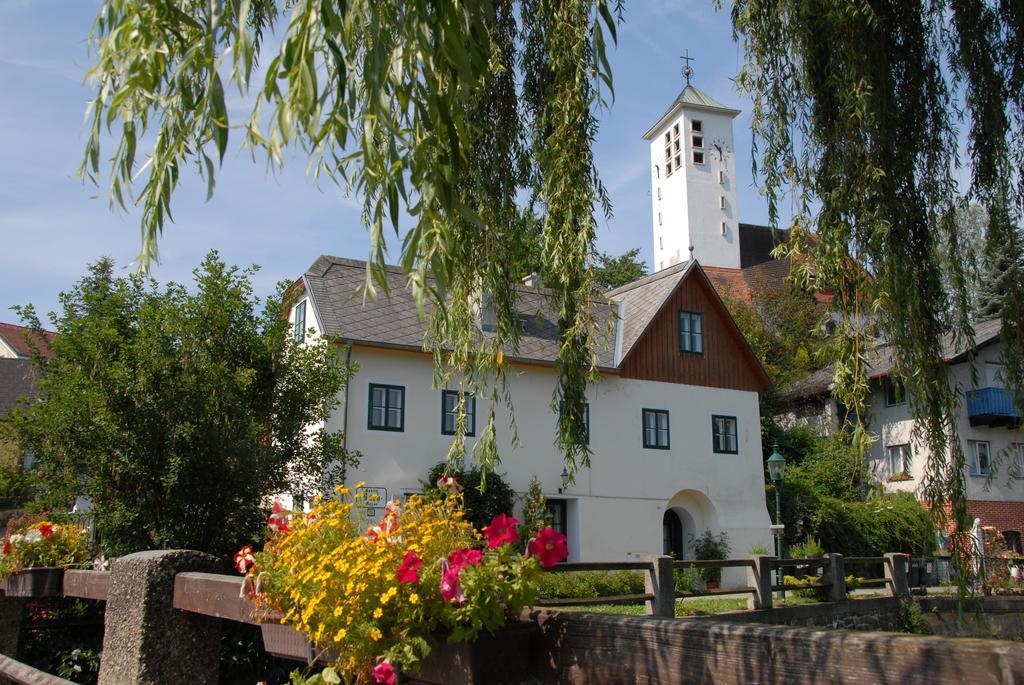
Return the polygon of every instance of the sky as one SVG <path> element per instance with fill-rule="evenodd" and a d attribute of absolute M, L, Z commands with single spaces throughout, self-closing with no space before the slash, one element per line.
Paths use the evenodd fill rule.
<path fill-rule="evenodd" d="M 84 113 L 92 92 L 83 79 L 90 63 L 87 40 L 100 0 L 0 0 L 0 321 L 18 322 L 10 306 L 32 303 L 43 318 L 58 307 L 58 294 L 82 278 L 89 263 L 107 255 L 128 274 L 140 247 L 139 210 L 112 211 L 104 191 L 75 177 L 85 143 Z M 684 86 L 681 55 L 688 49 L 694 71 L 693 84 L 724 104 L 744 111 L 734 122 L 739 216 L 746 223 L 767 223 L 767 204 L 757 191 L 751 173 L 750 101 L 737 93 L 731 79 L 741 67 L 741 49 L 733 40 L 727 11 L 715 11 L 711 0 L 628 0 L 618 42 L 610 55 L 616 93 L 614 105 L 601 113 L 595 153 L 598 170 L 615 207 L 612 219 L 599 218 L 598 250 L 616 255 L 638 246 L 649 266 L 652 258 L 652 239 L 648 145 L 641 135 L 661 116 Z M 262 162 L 253 163 L 233 135 L 213 198 L 207 203 L 204 183 L 194 174 L 181 183 L 173 201 L 174 223 L 168 224 L 160 241 L 160 260 L 152 274 L 161 281 L 187 281 L 208 250 L 217 249 L 227 262 L 241 266 L 261 265 L 253 284 L 258 295 L 272 294 L 277 281 L 297 279 L 321 253 L 363 259 L 369 252 L 369 238 L 359 219 L 359 201 L 333 186 L 315 187 L 301 158 L 286 159 L 284 170 L 270 175 Z M 392 237 L 390 261 L 398 259 L 399 241 Z"/>

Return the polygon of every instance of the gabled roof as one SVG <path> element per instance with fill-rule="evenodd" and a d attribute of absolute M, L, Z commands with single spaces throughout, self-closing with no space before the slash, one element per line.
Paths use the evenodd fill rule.
<path fill-rule="evenodd" d="M 400 267 L 388 266 L 385 270 L 390 288 L 390 296 L 379 291 L 376 298 L 363 297 L 359 290 L 365 282 L 367 265 L 365 261 L 322 255 L 308 270 L 304 278 L 313 297 L 315 310 L 326 332 L 350 342 L 409 349 L 422 350 L 425 332 L 424 322 L 420 319 L 412 293 L 407 287 L 407 279 Z M 518 351 L 510 358 L 554 364 L 561 344 L 557 325 L 558 316 L 550 291 L 523 285 L 518 287 L 517 309 L 522 320 L 522 334 Z M 598 328 L 598 367 L 605 369 L 615 368 L 613 338 L 602 340 L 602 333 L 609 328 L 615 315 L 613 303 L 602 297 L 596 297 L 593 306 Z"/>
<path fill-rule="evenodd" d="M 0 358 L 0 419 L 4 418 L 17 404 L 19 399 L 23 397 L 30 398 L 35 395 L 35 386 L 36 374 L 30 359 Z"/>
<path fill-rule="evenodd" d="M 973 348 L 968 346 L 962 341 L 954 340 L 951 335 L 945 335 L 942 344 L 943 362 L 950 364 L 966 361 L 970 353 L 994 343 L 998 340 L 1002 327 L 1001 318 L 974 324 L 975 344 Z M 795 382 L 781 391 L 780 395 L 783 399 L 796 400 L 820 396 L 832 391 L 835 368 L 832 364 Z M 893 347 L 887 343 L 879 343 L 867 355 L 870 379 L 880 379 L 890 376 L 896 369 L 896 361 Z"/>
<path fill-rule="evenodd" d="M 723 113 L 733 117 L 741 114 L 740 110 L 727 107 L 713 98 L 694 87 L 688 84 L 680 93 L 663 115 L 657 121 L 643 136 L 645 140 L 650 140 L 682 109 L 695 109 Z"/>
<path fill-rule="evenodd" d="M 7 347 L 19 357 L 26 358 L 31 357 L 31 349 L 26 338 L 32 338 L 36 335 L 31 329 L 23 326 L 6 323 L 0 323 L 0 345 Z M 57 334 L 45 330 L 43 334 L 44 339 L 39 346 L 43 357 L 51 357 L 52 353 L 49 348 L 49 344 Z"/>
<path fill-rule="evenodd" d="M 351 343 L 416 350 L 422 350 L 425 329 L 401 268 L 390 266 L 384 270 L 391 290 L 390 295 L 379 292 L 376 299 L 364 298 L 359 291 L 366 279 L 367 262 L 332 256 L 320 256 L 302 277 L 312 300 L 314 313 L 325 332 Z M 592 305 L 598 328 L 598 367 L 604 370 L 616 370 L 648 329 L 673 294 L 690 275 L 702 271 L 697 261 L 688 261 L 594 297 Z M 518 351 L 514 354 L 507 352 L 510 358 L 530 362 L 555 363 L 560 345 L 555 302 L 551 291 L 524 285 L 517 287 L 518 301 L 517 308 L 522 318 L 523 332 Z M 613 327 L 616 335 L 605 338 L 603 332 Z"/>

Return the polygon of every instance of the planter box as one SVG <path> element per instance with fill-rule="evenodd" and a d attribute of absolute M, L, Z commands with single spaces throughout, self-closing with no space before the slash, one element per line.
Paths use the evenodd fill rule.
<path fill-rule="evenodd" d="M 499 628 L 493 636 L 485 632 L 472 642 L 449 644 L 441 639 L 429 658 L 423 663 L 420 672 L 409 675 L 402 681 L 424 685 L 446 685 L 450 683 L 458 683 L 468 685 L 492 685 L 517 684 L 529 678 L 530 664 L 529 644 L 531 635 L 538 629 L 533 622 L 521 621 Z"/>
<path fill-rule="evenodd" d="M 463 685 L 490 685 L 517 684 L 528 678 L 530 666 L 529 651 L 530 636 L 538 629 L 533 622 L 520 621 L 500 628 L 492 635 L 485 633 L 472 642 L 448 644 L 443 636 L 438 636 L 438 643 L 429 658 L 423 662 L 420 672 L 403 676 L 401 682 L 425 685 L 447 685 L 454 682 Z M 260 624 L 266 651 L 275 656 L 311 663 L 315 655 L 307 638 L 290 624 L 269 622 Z M 326 653 L 320 661 L 327 662 L 335 656 Z"/>
<path fill-rule="evenodd" d="M 3 580 L 3 587 L 5 595 L 9 597 L 55 597 L 63 595 L 63 585 L 64 567 L 39 567 L 27 569 L 15 573 Z"/>

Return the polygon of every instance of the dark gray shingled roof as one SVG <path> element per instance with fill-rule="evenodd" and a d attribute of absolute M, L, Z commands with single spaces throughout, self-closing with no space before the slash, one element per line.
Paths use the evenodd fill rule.
<path fill-rule="evenodd" d="M 376 298 L 364 297 L 360 291 L 366 280 L 367 262 L 332 256 L 320 256 L 305 275 L 317 315 L 326 332 L 351 342 L 422 350 L 425 328 L 420 319 L 405 275 L 399 267 L 387 267 L 386 272 L 391 291 L 389 296 L 379 291 Z M 595 297 L 593 306 L 598 328 L 598 367 L 613 370 L 628 354 L 667 299 L 698 263 L 684 262 Z M 523 320 L 523 333 L 518 352 L 514 357 L 521 360 L 554 363 L 560 344 L 556 313 L 550 291 L 523 285 L 518 288 L 518 308 Z"/>
<path fill-rule="evenodd" d="M 783 389 L 780 394 L 783 399 L 798 400 L 822 395 L 831 391 L 834 373 L 834 366 L 830 365 L 797 381 Z M 867 354 L 867 363 L 870 369 L 869 378 L 877 379 L 889 376 L 895 369 L 896 365 L 894 351 L 891 345 L 882 343 L 876 346 Z M 979 323 L 974 326 L 975 348 L 981 348 L 996 341 L 1001 331 L 1001 318 Z M 970 348 L 961 341 L 957 341 L 947 335 L 943 342 L 943 359 L 948 363 L 955 363 L 966 360 Z"/>
<path fill-rule="evenodd" d="M 692 260 L 669 267 L 633 282 L 607 292 L 608 297 L 620 305 L 621 316 L 623 320 L 620 360 L 625 358 L 658 312 L 662 305 L 697 262 Z"/>
<path fill-rule="evenodd" d="M 35 385 L 36 373 L 32 366 L 31 360 L 16 358 L 0 358 L 0 420 L 4 417 L 17 405 L 19 398 L 25 397 L 29 398 L 35 395 Z"/>
<path fill-rule="evenodd" d="M 386 272 L 391 295 L 378 291 L 376 298 L 364 297 L 360 291 L 366 280 L 366 261 L 321 255 L 305 274 L 320 321 L 329 335 L 337 335 L 347 341 L 417 349 L 422 349 L 425 331 L 424 322 L 419 318 L 412 293 L 407 286 L 407 279 L 399 267 L 387 267 Z M 551 297 L 546 290 L 524 286 L 518 288 L 518 309 L 522 317 L 523 332 L 516 358 L 530 361 L 555 362 L 560 344 L 556 313 Z M 614 334 L 604 335 L 614 316 L 615 304 L 595 297 L 594 311 L 598 326 L 598 365 L 603 368 L 614 368 Z"/>

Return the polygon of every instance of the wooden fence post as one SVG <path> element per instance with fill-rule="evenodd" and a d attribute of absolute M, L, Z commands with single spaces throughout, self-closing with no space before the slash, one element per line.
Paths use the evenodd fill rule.
<path fill-rule="evenodd" d="M 675 589 L 673 569 L 673 558 L 669 556 L 653 556 L 649 558 L 650 568 L 645 574 L 645 583 L 646 593 L 654 595 L 653 599 L 647 600 L 646 605 L 646 613 L 656 617 L 675 618 Z"/>
<path fill-rule="evenodd" d="M 98 685 L 119 685 L 127 683 L 138 685 L 180 685 L 218 682 L 220 643 L 220 623 L 219 619 L 173 609 L 174 580 L 176 573 L 186 571 L 218 571 L 224 562 L 204 553 L 186 550 L 137 552 L 117 559 L 112 564 L 105 620 L 105 629 Z"/>
<path fill-rule="evenodd" d="M 886 553 L 884 556 L 885 560 L 884 567 L 885 577 L 888 582 L 887 585 L 889 596 L 900 597 L 910 597 L 910 591 L 908 581 L 908 576 L 907 555 L 898 553 Z"/>
<path fill-rule="evenodd" d="M 773 604 L 772 593 L 773 589 L 772 576 L 772 563 L 777 557 L 762 555 L 755 555 L 750 557 L 753 562 L 753 566 L 747 566 L 748 584 L 754 591 L 747 601 L 749 609 L 767 610 L 772 608 Z"/>
<path fill-rule="evenodd" d="M 835 553 L 831 553 L 827 555 L 830 565 L 830 572 L 832 585 L 829 594 L 831 601 L 836 602 L 846 601 L 847 597 L 847 593 L 845 572 L 845 563 L 842 554 Z"/>

